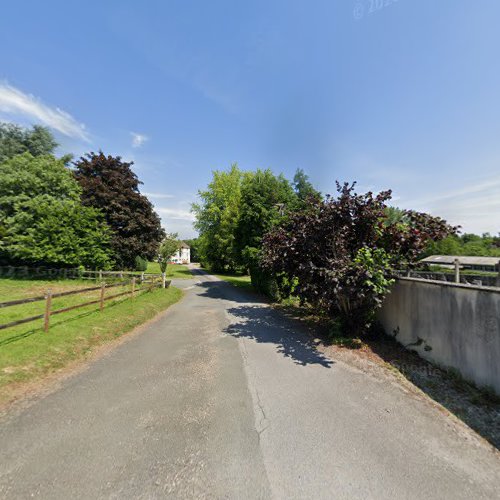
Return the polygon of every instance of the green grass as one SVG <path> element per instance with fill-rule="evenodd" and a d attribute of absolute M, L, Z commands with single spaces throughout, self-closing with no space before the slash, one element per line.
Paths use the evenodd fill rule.
<path fill-rule="evenodd" d="M 188 267 L 184 265 L 178 264 L 169 264 L 167 267 L 166 276 L 170 279 L 177 278 L 181 278 L 188 279 L 193 277 L 193 276 Z M 149 262 L 148 264 L 147 273 L 161 273 L 160 267 L 157 262 Z"/>
<path fill-rule="evenodd" d="M 216 276 L 239 288 L 241 288 L 254 291 L 254 287 L 252 286 L 250 276 L 246 275 L 224 274 L 216 274 Z"/>
<path fill-rule="evenodd" d="M 28 382 L 35 381 L 75 360 L 85 357 L 94 347 L 120 336 L 153 317 L 180 299 L 183 293 L 178 289 L 171 287 L 166 290 L 140 291 L 133 300 L 129 295 L 106 302 L 103 312 L 98 310 L 98 305 L 87 306 L 52 317 L 49 331 L 45 333 L 42 328 L 43 320 L 39 320 L 0 331 L 0 404 L 12 399 L 20 388 Z M 0 280 L 0 297 L 4 300 L 40 295 L 49 284 L 54 291 L 92 286 L 88 281 L 84 283 L 72 281 L 44 282 L 25 280 Z M 0 323 L 42 313 L 44 309 L 44 301 L 0 309 Z M 96 298 L 95 294 L 100 292 L 93 292 L 53 300 L 53 309 L 64 307 Z M 116 287 L 109 294 L 119 293 L 123 288 Z"/>

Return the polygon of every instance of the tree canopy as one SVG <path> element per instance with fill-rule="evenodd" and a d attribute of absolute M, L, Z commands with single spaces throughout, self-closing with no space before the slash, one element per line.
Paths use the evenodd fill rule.
<path fill-rule="evenodd" d="M 275 176 L 270 169 L 264 170 L 259 169 L 255 172 L 249 172 L 244 175 L 241 187 L 241 203 L 240 214 L 235 233 L 239 262 L 246 267 L 252 267 L 256 262 L 256 257 L 261 247 L 262 238 L 295 204 L 297 197 L 289 181 L 282 175 Z"/>
<path fill-rule="evenodd" d="M 355 192 L 354 184 L 338 185 L 338 196 L 319 200 L 310 197 L 305 208 L 292 214 L 270 230 L 264 239 L 261 264 L 277 277 L 289 283 L 296 283 L 295 293 L 301 300 L 314 306 L 317 310 L 338 318 L 349 333 L 356 334 L 365 331 L 372 320 L 375 309 L 379 307 L 391 284 L 390 273 L 395 266 L 412 263 L 430 240 L 438 240 L 456 231 L 444 221 L 418 212 L 404 211 L 404 221 L 389 222 L 386 202 L 391 198 L 391 191 L 385 191 L 375 195 L 368 193 L 360 195 Z"/>
<path fill-rule="evenodd" d="M 120 157 L 106 156 L 103 152 L 95 153 L 91 152 L 74 163 L 75 177 L 82 190 L 82 201 L 84 205 L 99 209 L 104 215 L 106 221 L 112 232 L 110 244 L 113 252 L 113 256 L 119 267 L 128 268 L 134 268 L 137 255 L 150 261 L 156 257 L 159 245 L 165 234 L 161 226 L 161 221 L 148 198 L 140 193 L 139 188 L 141 183 L 132 169 L 133 162 L 124 162 Z"/>
<path fill-rule="evenodd" d="M 110 232 L 100 212 L 94 208 L 82 206 L 80 200 L 81 190 L 62 160 L 57 160 L 51 155 L 34 157 L 29 152 L 14 157 L 0 164 L 0 223 L 2 235 L 2 243 L 0 247 L 0 259 L 4 264 L 43 265 L 59 267 L 73 267 L 81 265 L 92 267 L 105 268 L 111 264 L 109 244 Z"/>
<path fill-rule="evenodd" d="M 195 227 L 200 233 L 197 246 L 199 257 L 202 263 L 208 265 L 215 271 L 235 270 L 238 266 L 238 259 L 236 247 L 235 233 L 240 215 L 241 197 L 241 185 L 243 174 L 235 163 L 228 171 L 213 171 L 212 179 L 206 190 L 197 192 L 201 202 L 193 204 L 192 209 L 196 218 Z"/>
<path fill-rule="evenodd" d="M 18 125 L 10 123 L 0 123 L 0 163 L 19 154 L 27 152 L 34 156 L 40 156 L 53 154 L 58 145 L 49 129 L 39 125 L 35 125 L 30 129 L 24 128 Z"/>
<path fill-rule="evenodd" d="M 180 244 L 177 233 L 170 233 L 172 234 L 167 234 L 160 245 L 159 252 L 158 260 L 161 272 L 165 273 L 169 262 L 172 257 L 180 248 Z"/>

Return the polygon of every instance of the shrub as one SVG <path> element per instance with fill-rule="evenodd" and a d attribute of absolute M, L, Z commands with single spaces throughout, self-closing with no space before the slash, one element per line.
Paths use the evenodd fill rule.
<path fill-rule="evenodd" d="M 143 272 L 147 270 L 148 265 L 148 261 L 140 256 L 136 256 L 135 261 L 135 270 Z"/>
<path fill-rule="evenodd" d="M 413 262 L 431 239 L 438 240 L 456 231 L 444 221 L 425 214 L 403 210 L 401 220 L 388 220 L 387 201 L 391 196 L 391 191 L 384 191 L 375 196 L 371 192 L 359 196 L 354 190 L 355 184 L 337 184 L 339 195 L 336 199 L 327 195 L 326 200 L 310 199 L 302 210 L 293 213 L 269 232 L 264 238 L 262 255 L 260 261 L 267 271 L 291 283 L 298 282 L 294 292 L 301 300 L 315 306 L 318 311 L 339 319 L 347 334 L 358 335 L 366 332 L 392 283 L 388 275 L 396 265 Z"/>

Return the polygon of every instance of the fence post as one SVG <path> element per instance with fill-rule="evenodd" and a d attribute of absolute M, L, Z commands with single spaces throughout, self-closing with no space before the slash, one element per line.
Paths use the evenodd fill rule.
<path fill-rule="evenodd" d="M 105 287 L 105 283 L 103 282 L 101 283 L 100 300 L 100 310 L 102 311 L 104 307 L 104 299 Z"/>
<path fill-rule="evenodd" d="M 99 270 L 99 281 L 102 281 L 102 270 Z"/>
<path fill-rule="evenodd" d="M 52 297 L 52 293 L 50 289 L 48 291 L 47 289 L 46 300 L 46 304 L 44 318 L 44 332 L 48 332 L 50 320 L 51 306 Z"/>
<path fill-rule="evenodd" d="M 131 297 L 134 298 L 135 294 L 135 289 L 136 279 L 134 276 L 131 281 Z"/>
<path fill-rule="evenodd" d="M 162 274 L 162 288 L 165 288 L 166 286 L 166 274 L 164 271 Z"/>
<path fill-rule="evenodd" d="M 454 261 L 455 271 L 455 283 L 460 283 L 460 274 L 459 259 L 455 259 Z"/>
<path fill-rule="evenodd" d="M 146 273 L 142 272 L 141 275 L 140 281 L 141 279 L 141 285 L 144 280 L 144 274 Z"/>
<path fill-rule="evenodd" d="M 500 259 L 497 266 L 498 270 L 498 272 L 496 280 L 496 286 L 499 287 L 500 287 Z"/>

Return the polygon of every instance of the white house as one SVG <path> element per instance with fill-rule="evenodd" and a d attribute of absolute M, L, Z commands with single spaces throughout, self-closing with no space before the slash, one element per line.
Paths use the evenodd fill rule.
<path fill-rule="evenodd" d="M 186 242 L 181 241 L 179 250 L 173 255 L 170 259 L 172 263 L 181 264 L 189 264 L 190 262 L 190 246 L 185 243 Z"/>

